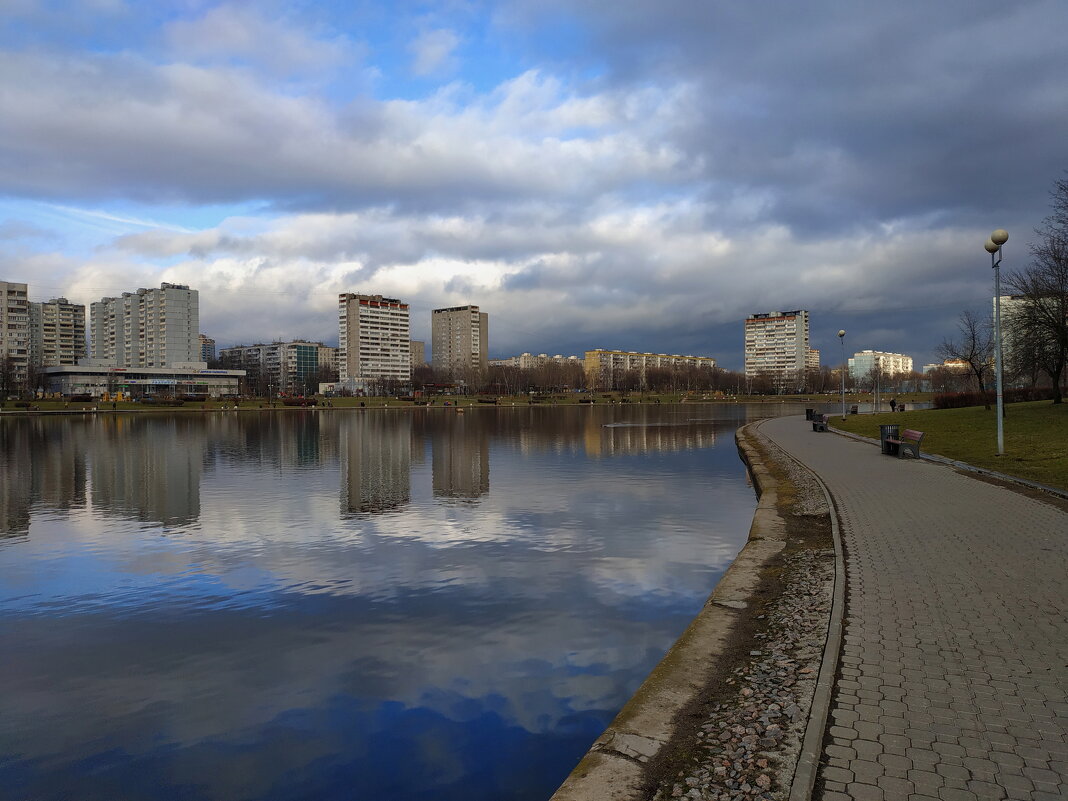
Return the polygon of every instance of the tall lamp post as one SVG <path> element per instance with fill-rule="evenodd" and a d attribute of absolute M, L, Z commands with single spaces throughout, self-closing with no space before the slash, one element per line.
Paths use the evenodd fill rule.
<path fill-rule="evenodd" d="M 842 420 L 845 421 L 846 417 L 845 384 L 845 375 L 847 367 L 847 363 L 845 355 L 844 344 L 845 329 L 840 329 L 837 334 L 840 340 L 842 355 L 841 389 L 842 411 Z"/>
<path fill-rule="evenodd" d="M 984 246 L 985 250 L 991 254 L 991 262 L 995 277 L 995 353 L 997 432 L 997 455 L 1004 455 L 1003 409 L 1002 344 L 1000 306 L 1000 265 L 1003 253 L 1002 248 L 1008 239 L 1008 233 L 1003 228 L 993 231 Z"/>

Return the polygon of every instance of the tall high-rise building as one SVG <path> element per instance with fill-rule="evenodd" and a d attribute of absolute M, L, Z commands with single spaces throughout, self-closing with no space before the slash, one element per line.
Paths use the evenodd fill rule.
<path fill-rule="evenodd" d="M 409 305 L 397 299 L 353 293 L 340 293 L 339 298 L 339 371 L 340 381 L 375 379 L 388 379 L 407 381 L 411 378 Z"/>
<path fill-rule="evenodd" d="M 92 357 L 120 367 L 158 367 L 202 361 L 199 338 L 199 293 L 185 285 L 165 283 L 158 289 L 138 289 L 135 293 L 125 292 L 119 297 L 106 297 L 91 305 Z"/>
<path fill-rule="evenodd" d="M 85 305 L 75 304 L 62 297 L 43 302 L 29 302 L 30 322 L 30 362 L 34 365 L 44 367 L 75 365 L 87 355 L 86 340 Z"/>
<path fill-rule="evenodd" d="M 209 362 L 216 360 L 216 339 L 208 337 L 204 334 L 200 332 L 198 339 L 200 350 L 200 361 Z"/>
<path fill-rule="evenodd" d="M 425 351 L 425 342 L 413 340 L 410 343 L 410 356 L 412 369 L 422 367 L 426 364 Z"/>
<path fill-rule="evenodd" d="M 804 310 L 795 310 L 752 314 L 745 319 L 744 352 L 744 367 L 746 376 L 767 375 L 778 379 L 802 377 L 810 358 L 809 337 L 809 313 Z"/>
<path fill-rule="evenodd" d="M 20 384 L 27 380 L 30 350 L 30 314 L 26 283 L 0 281 L 0 369 L 6 374 L 0 377 L 10 380 L 14 384 Z M 8 386 L 9 391 L 15 386 Z"/>
<path fill-rule="evenodd" d="M 461 368 L 486 369 L 488 365 L 488 313 L 481 313 L 477 304 L 432 310 L 432 361 L 435 369 L 446 370 Z"/>

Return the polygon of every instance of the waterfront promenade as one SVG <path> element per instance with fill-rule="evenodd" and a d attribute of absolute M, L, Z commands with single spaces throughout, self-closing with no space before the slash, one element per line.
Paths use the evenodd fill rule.
<path fill-rule="evenodd" d="M 1002 798 L 1047 801 L 1068 798 L 1068 517 L 1066 502 L 1050 503 L 931 462 L 882 456 L 877 446 L 831 433 L 816 433 L 799 417 L 763 421 L 758 430 L 811 469 L 826 483 L 838 510 L 846 567 L 846 603 L 838 677 L 835 681 L 814 797 L 827 801 L 977 801 Z"/>

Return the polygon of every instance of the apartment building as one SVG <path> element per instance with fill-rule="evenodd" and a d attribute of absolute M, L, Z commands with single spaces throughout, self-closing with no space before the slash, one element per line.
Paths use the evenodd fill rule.
<path fill-rule="evenodd" d="M 217 357 L 216 340 L 201 333 L 198 336 L 198 340 L 200 352 L 200 361 L 207 362 L 214 361 Z"/>
<path fill-rule="evenodd" d="M 135 292 L 125 292 L 119 297 L 106 297 L 90 306 L 92 355 L 95 360 L 123 367 L 160 367 L 202 362 L 199 335 L 199 293 L 185 285 L 164 282 L 159 289 L 139 289 Z"/>
<path fill-rule="evenodd" d="M 550 356 L 544 353 L 536 355 L 529 352 L 525 352 L 517 356 L 488 360 L 489 366 L 500 367 L 510 367 L 524 369 L 531 369 L 551 364 L 560 365 L 570 365 L 575 364 L 584 365 L 583 359 L 574 355 L 564 356 L 559 354 Z"/>
<path fill-rule="evenodd" d="M 410 340 L 410 358 L 412 370 L 426 365 L 425 346 L 425 342 L 422 341 Z"/>
<path fill-rule="evenodd" d="M 309 389 L 308 378 L 318 376 L 321 369 L 328 369 L 331 373 L 335 371 L 338 349 L 319 342 L 296 341 L 236 346 L 220 350 L 219 355 L 221 361 L 229 367 L 246 371 L 248 390 L 255 392 L 283 393 L 293 395 L 305 394 Z"/>
<path fill-rule="evenodd" d="M 0 380 L 10 381 L 12 386 L 2 387 L 9 392 L 26 381 L 30 360 L 30 311 L 26 283 L 0 281 L 0 370 L 5 374 L 0 376 Z"/>
<path fill-rule="evenodd" d="M 813 358 L 809 343 L 809 313 L 804 310 L 794 310 L 752 314 L 746 318 L 744 336 L 744 367 L 746 376 L 769 375 L 783 378 L 803 375 L 805 369 Z M 818 367 L 818 351 L 814 358 Z"/>
<path fill-rule="evenodd" d="M 60 297 L 44 302 L 29 302 L 30 328 L 30 364 L 42 367 L 69 366 L 76 365 L 87 356 L 85 314 L 85 305 L 71 303 L 68 299 Z"/>
<path fill-rule="evenodd" d="M 879 369 L 883 375 L 890 375 L 913 372 L 913 358 L 902 354 L 867 350 L 855 353 L 848 361 L 848 369 L 851 378 L 855 380 L 872 375 L 874 370 Z"/>
<path fill-rule="evenodd" d="M 585 352 L 584 365 L 588 381 L 592 384 L 600 384 L 611 387 L 613 375 L 633 370 L 644 375 L 646 370 L 654 368 L 694 368 L 712 370 L 717 362 L 711 357 L 630 352 L 596 349 Z"/>
<path fill-rule="evenodd" d="M 432 339 L 431 343 L 433 366 L 438 370 L 472 369 L 483 370 L 488 366 L 488 314 L 481 312 L 476 304 L 456 307 L 437 309 L 432 311 Z"/>
<path fill-rule="evenodd" d="M 407 382 L 411 379 L 410 330 L 409 305 L 393 298 L 353 293 L 340 293 L 339 298 L 339 351 L 338 356 L 340 381 L 345 382 L 385 379 Z"/>

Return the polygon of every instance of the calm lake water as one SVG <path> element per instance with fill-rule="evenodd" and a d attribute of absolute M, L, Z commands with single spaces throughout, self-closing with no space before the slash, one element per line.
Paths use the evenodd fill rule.
<path fill-rule="evenodd" d="M 442 409 L 18 418 L 0 419 L 0 797 L 14 799 L 387 799 L 546 800 L 699 609 L 745 540 L 756 500 L 733 442 L 734 428 L 748 418 L 799 409 L 771 404 L 757 407 L 700 405 L 475 409 L 463 416 Z"/>

